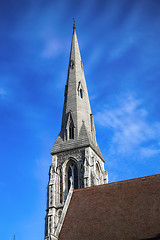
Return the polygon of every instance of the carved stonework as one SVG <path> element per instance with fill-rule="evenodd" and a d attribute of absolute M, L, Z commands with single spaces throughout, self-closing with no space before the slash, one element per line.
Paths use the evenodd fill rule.
<path fill-rule="evenodd" d="M 84 155 L 85 154 L 84 149 L 80 149 L 76 150 L 72 150 L 65 152 L 57 154 L 58 161 L 61 166 L 64 162 L 70 158 L 73 158 L 77 160 L 78 161 L 83 161 Z"/>

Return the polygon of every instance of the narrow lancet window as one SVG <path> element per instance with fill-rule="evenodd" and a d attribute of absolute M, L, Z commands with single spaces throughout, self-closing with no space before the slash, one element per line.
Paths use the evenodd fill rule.
<path fill-rule="evenodd" d="M 68 179 L 68 191 L 70 190 L 71 182 L 72 180 L 73 187 L 74 189 L 78 189 L 78 169 L 76 164 L 75 163 L 71 163 L 71 164 L 68 168 L 68 175 L 67 173 L 68 177 L 67 175 Z"/>
<path fill-rule="evenodd" d="M 71 126 L 69 128 L 69 139 L 74 139 L 74 128 L 75 127 Z"/>
<path fill-rule="evenodd" d="M 78 172 L 76 164 L 74 167 L 74 189 L 78 189 Z"/>
<path fill-rule="evenodd" d="M 69 165 L 68 172 L 68 190 L 69 192 L 70 187 L 71 186 L 70 177 L 72 177 L 72 170 L 70 166 Z"/>
<path fill-rule="evenodd" d="M 83 98 L 83 92 L 81 88 L 80 91 L 80 97 Z"/>
<path fill-rule="evenodd" d="M 78 92 L 78 96 L 81 98 L 83 98 L 84 91 L 83 88 L 81 81 L 79 81 L 77 90 Z"/>
<path fill-rule="evenodd" d="M 63 187 L 62 176 L 62 170 L 60 168 L 60 202 L 61 204 L 63 199 L 62 198 Z"/>

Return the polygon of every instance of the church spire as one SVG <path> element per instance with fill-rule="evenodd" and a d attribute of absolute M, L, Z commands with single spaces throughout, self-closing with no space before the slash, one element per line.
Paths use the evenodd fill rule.
<path fill-rule="evenodd" d="M 75 24 L 75 19 L 73 17 L 73 30 L 76 29 Z"/>
<path fill-rule="evenodd" d="M 93 116 L 91 110 L 83 68 L 75 26 L 75 20 L 73 26 L 73 31 L 69 62 L 67 80 L 65 88 L 64 101 L 62 120 L 61 129 L 51 152 L 52 158 L 52 163 L 49 172 L 49 180 L 47 188 L 47 207 L 45 221 L 45 240 L 58 238 L 59 231 L 62 225 L 73 189 L 81 188 L 107 183 L 107 172 L 104 171 L 104 160 L 96 140 L 96 136 Z"/>
<path fill-rule="evenodd" d="M 66 83 L 65 91 L 64 108 L 62 120 L 62 131 L 64 131 L 63 127 L 64 128 L 66 129 L 68 114 L 70 112 L 72 116 L 74 125 L 75 137 L 79 137 L 81 125 L 84 120 L 86 127 L 90 132 L 90 118 L 91 110 L 89 101 L 87 88 L 85 79 L 84 75 L 83 66 L 80 53 L 75 26 L 75 22 L 73 25 L 73 32 L 71 48 L 70 55 L 68 70 L 67 85 Z"/>
<path fill-rule="evenodd" d="M 75 24 L 75 20 L 73 18 L 73 31 L 71 47 L 70 54 L 68 70 L 67 80 L 65 88 L 64 101 L 62 120 L 61 129 L 59 136 L 53 148 L 51 154 L 62 150 L 62 144 L 63 148 L 67 148 L 68 144 L 70 147 L 70 141 L 72 141 L 72 145 L 74 148 L 74 143 L 80 142 L 85 145 L 92 145 L 101 158 L 103 158 L 96 141 L 96 135 L 93 117 L 91 110 L 88 94 L 86 82 L 84 74 L 83 65 L 81 58 L 78 41 L 77 37 Z"/>

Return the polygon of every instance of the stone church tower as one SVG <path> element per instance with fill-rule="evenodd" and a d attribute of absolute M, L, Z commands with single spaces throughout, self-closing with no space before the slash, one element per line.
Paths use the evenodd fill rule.
<path fill-rule="evenodd" d="M 56 141 L 51 152 L 52 158 L 52 163 L 49 172 L 49 182 L 47 188 L 47 207 L 45 221 L 45 240 L 56 239 L 54 238 L 61 214 L 65 207 L 65 202 L 67 202 L 67 197 L 71 188 L 75 189 L 80 188 L 84 188 L 96 185 L 104 184 L 108 182 L 108 178 L 107 173 L 104 169 L 104 160 L 96 140 L 96 134 L 93 116 L 91 110 L 88 94 L 86 83 L 84 75 L 83 66 L 80 54 L 78 42 L 76 33 L 75 24 L 73 26 L 73 32 L 68 71 L 67 82 L 65 86 L 63 111 L 61 129 Z"/>

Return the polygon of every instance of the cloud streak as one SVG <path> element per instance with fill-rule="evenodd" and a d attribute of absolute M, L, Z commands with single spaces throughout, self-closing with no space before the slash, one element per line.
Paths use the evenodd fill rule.
<path fill-rule="evenodd" d="M 65 51 L 64 44 L 59 40 L 55 38 L 50 38 L 52 39 L 47 39 L 46 43 L 45 44 L 44 49 L 42 53 L 42 56 L 45 58 L 50 58 L 54 59 L 53 58 L 58 56 L 59 55 L 63 52 Z"/>
<path fill-rule="evenodd" d="M 6 91 L 2 88 L 0 88 L 0 95 L 5 95 L 6 93 Z"/>
<path fill-rule="evenodd" d="M 149 122 L 149 114 L 147 110 L 143 106 L 142 101 L 135 98 L 131 95 L 128 96 L 120 98 L 118 100 L 116 107 L 111 108 L 107 107 L 102 111 L 97 113 L 95 117 L 96 121 L 101 125 L 110 129 L 112 129 L 113 134 L 110 146 L 110 153 L 114 155 L 119 154 L 128 157 L 132 157 L 136 154 L 142 159 L 152 157 L 160 153 L 159 145 L 160 139 L 160 122 Z"/>
<path fill-rule="evenodd" d="M 2 88 L 0 88 L 0 98 L 4 98 L 5 94 L 6 96 L 6 91 Z"/>

